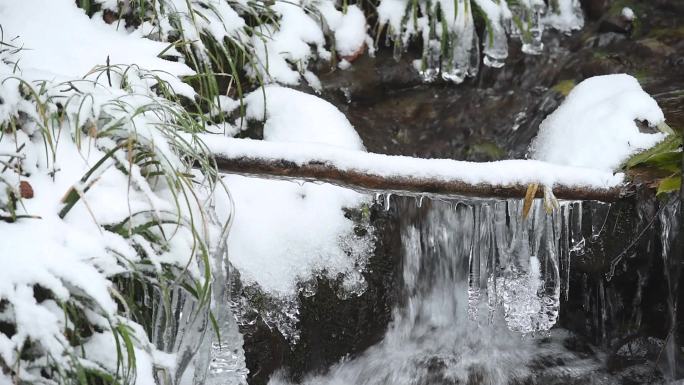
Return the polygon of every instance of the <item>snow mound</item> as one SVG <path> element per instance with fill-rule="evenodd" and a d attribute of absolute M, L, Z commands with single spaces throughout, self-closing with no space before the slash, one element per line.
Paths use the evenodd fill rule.
<path fill-rule="evenodd" d="M 244 281 L 257 283 L 266 291 L 281 296 L 287 296 L 295 294 L 297 279 L 304 279 L 324 270 L 328 275 L 345 274 L 354 281 L 362 278 L 354 271 L 355 255 L 360 258 L 368 246 L 360 242 L 347 242 L 353 236 L 353 222 L 345 217 L 342 208 L 357 206 L 367 201 L 367 197 L 351 190 L 327 184 L 295 183 L 287 181 L 258 179 L 231 175 L 224 178 L 235 203 L 236 211 L 229 241 L 229 253 L 231 261 L 239 270 Z M 317 97 L 279 86 L 266 86 L 264 92 L 257 90 L 245 97 L 248 118 L 264 120 L 264 141 L 324 144 L 352 150 L 363 150 L 362 141 L 344 115 L 331 104 Z"/>
<path fill-rule="evenodd" d="M 265 121 L 264 128 L 264 140 L 278 142 L 292 142 L 325 144 L 353 150 L 364 150 L 363 144 L 360 137 L 344 115 L 333 104 L 313 95 L 276 85 L 272 85 L 251 93 L 244 98 L 247 108 L 246 113 L 248 118 L 256 120 Z"/>
<path fill-rule="evenodd" d="M 664 121 L 664 115 L 654 99 L 644 91 L 634 77 L 624 74 L 617 74 L 593 77 L 585 80 L 573 89 L 561 106 L 541 123 L 538 135 L 531 144 L 530 150 L 532 158 L 558 164 L 607 170 L 615 170 L 632 155 L 656 144 L 664 138 L 664 134 L 658 133 L 652 134 L 640 132 L 635 120 L 646 121 L 649 125 L 654 126 Z"/>

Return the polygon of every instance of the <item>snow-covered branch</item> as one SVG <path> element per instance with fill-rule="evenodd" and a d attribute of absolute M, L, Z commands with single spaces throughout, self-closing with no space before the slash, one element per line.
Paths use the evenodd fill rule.
<path fill-rule="evenodd" d="M 215 156 L 219 170 L 226 173 L 266 177 L 325 182 L 358 190 L 393 192 L 412 195 L 454 195 L 488 198 L 524 198 L 528 184 L 535 183 L 551 187 L 558 199 L 614 201 L 620 198 L 623 193 L 623 175 L 593 169 L 563 166 L 532 160 L 511 160 L 480 163 L 441 159 L 426 159 L 401 156 L 393 156 L 349 150 L 329 146 L 294 143 L 281 143 L 219 137 L 213 135 L 201 137 Z M 539 197 L 544 189 L 539 189 Z"/>

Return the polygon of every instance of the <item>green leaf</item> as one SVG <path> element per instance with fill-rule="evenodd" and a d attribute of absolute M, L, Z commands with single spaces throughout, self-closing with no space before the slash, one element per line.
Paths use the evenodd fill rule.
<path fill-rule="evenodd" d="M 660 131 L 669 135 L 674 135 L 676 134 L 674 130 L 668 125 L 664 122 L 662 122 L 655 127 Z"/>
<path fill-rule="evenodd" d="M 671 192 L 677 191 L 681 188 L 682 178 L 682 174 L 676 174 L 661 180 L 658 186 L 657 195 L 659 195 Z"/>
<path fill-rule="evenodd" d="M 643 165 L 667 171 L 673 172 L 678 172 L 681 166 L 682 152 L 680 151 L 669 151 L 656 154 L 650 157 L 641 164 Z"/>
<path fill-rule="evenodd" d="M 652 157 L 659 154 L 667 152 L 675 151 L 682 146 L 682 137 L 674 135 L 669 135 L 664 140 L 653 147 L 637 154 L 631 157 L 626 163 L 624 168 L 628 169 L 644 163 L 648 161 Z"/>

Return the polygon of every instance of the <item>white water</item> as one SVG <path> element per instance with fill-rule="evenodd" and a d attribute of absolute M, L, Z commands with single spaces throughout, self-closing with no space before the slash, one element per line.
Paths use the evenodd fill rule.
<path fill-rule="evenodd" d="M 307 379 L 306 384 L 333 384 L 378 385 L 479 383 L 488 384 L 507 384 L 516 378 L 523 379 L 531 375 L 528 363 L 540 353 L 534 334 L 543 333 L 555 324 L 558 315 L 562 283 L 559 267 L 563 259 L 568 257 L 573 240 L 572 232 L 580 230 L 581 216 L 572 215 L 571 205 L 566 204 L 549 215 L 540 201 L 534 204 L 527 219 L 522 219 L 522 202 L 517 200 L 492 202 L 472 201 L 467 204 L 435 201 L 407 209 L 402 232 L 403 258 L 403 301 L 394 311 L 393 319 L 382 342 L 372 347 L 359 357 L 334 365 L 326 375 Z M 283 379 L 275 378 L 270 383 L 280 384 Z M 572 218 L 579 218 L 580 222 L 571 223 Z"/>

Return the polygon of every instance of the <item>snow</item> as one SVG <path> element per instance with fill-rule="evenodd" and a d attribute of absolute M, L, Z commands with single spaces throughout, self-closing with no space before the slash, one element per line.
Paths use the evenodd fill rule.
<path fill-rule="evenodd" d="M 344 115 L 332 104 L 316 96 L 288 88 L 275 85 L 270 85 L 249 94 L 245 97 L 246 111 L 247 117 L 254 120 L 265 121 L 264 128 L 264 140 L 279 142 L 293 142 L 318 143 L 356 150 L 364 150 L 361 139 Z"/>
<path fill-rule="evenodd" d="M 303 143 L 290 143 L 286 145 L 249 139 L 217 138 L 200 135 L 206 142 L 211 152 L 230 159 L 249 158 L 269 160 L 284 160 L 299 165 L 314 163 L 329 164 L 343 171 L 357 171 L 368 174 L 383 177 L 430 179 L 449 181 L 460 181 L 470 184 L 512 185 L 538 183 L 549 186 L 559 185 L 600 189 L 606 189 L 618 186 L 623 182 L 624 175 L 620 173 L 615 174 L 609 170 L 597 170 L 587 166 L 564 166 L 536 160 L 507 160 L 491 162 L 471 162 L 448 159 L 426 159 L 401 156 L 394 156 L 341 149 L 331 146 L 314 145 Z"/>
<path fill-rule="evenodd" d="M 297 280 L 306 280 L 313 274 L 325 271 L 328 276 L 336 277 L 338 273 L 348 273 L 354 266 L 354 260 L 345 254 L 342 237 L 351 236 L 354 224 L 343 216 L 342 207 L 356 207 L 364 198 L 356 192 L 327 184 L 300 184 L 287 181 L 268 180 L 231 175 L 223 179 L 229 188 L 236 206 L 235 217 L 229 240 L 229 253 L 231 262 L 240 272 L 244 283 L 257 282 L 265 292 L 280 296 L 290 296 L 296 293 Z"/>
<path fill-rule="evenodd" d="M 354 55 L 364 44 L 366 37 L 366 19 L 361 9 L 356 5 L 352 5 L 347 8 L 347 12 L 340 19 L 339 25 L 334 28 L 335 32 L 335 49 L 343 56 Z"/>
<path fill-rule="evenodd" d="M 624 74 L 592 77 L 583 81 L 574 87 L 560 107 L 550 115 L 541 123 L 538 135 L 531 144 L 530 150 L 532 158 L 552 163 L 578 167 L 584 167 L 607 171 L 615 170 L 634 153 L 648 148 L 656 144 L 664 138 L 664 134 L 658 133 L 653 134 L 640 132 L 635 120 L 646 121 L 649 125 L 654 126 L 664 121 L 664 115 L 654 99 L 645 92 L 634 77 Z"/>
<path fill-rule="evenodd" d="M 350 55 L 361 49 L 366 39 L 366 20 L 361 9 L 354 5 L 348 6 L 346 14 L 336 9 L 334 0 L 323 0 L 313 5 L 303 1 L 291 1 L 279 0 L 270 8 L 280 16 L 278 27 L 271 25 L 261 25 L 257 27 L 260 33 L 250 38 L 258 61 L 255 69 L 249 65 L 244 69 L 251 77 L 263 79 L 267 84 L 272 82 L 287 85 L 298 85 L 302 75 L 306 73 L 309 62 L 315 58 L 330 60 L 333 54 L 326 49 L 325 29 L 331 30 L 335 40 L 335 47 L 341 56 Z M 310 71 L 306 76 L 306 80 L 316 88 L 317 80 Z M 321 13 L 319 18 L 315 12 L 307 12 L 303 7 L 310 7 Z M 325 21 L 325 28 L 320 21 Z"/>
<path fill-rule="evenodd" d="M 168 82 L 176 92 L 192 98 L 195 94 L 190 86 L 181 82 L 177 77 L 195 74 L 192 70 L 184 64 L 161 59 L 155 56 L 168 48 L 168 44 L 131 36 L 124 31 L 116 31 L 99 18 L 91 19 L 70 0 L 23 0 L 19 2 L 1 2 L 0 9 L 4 38 L 16 46 L 22 47 L 20 66 L 23 76 L 33 80 L 71 80 L 81 78 L 97 67 L 104 65 L 108 57 L 112 66 L 119 66 L 120 70 L 112 70 L 117 73 L 132 65 L 154 70 L 156 75 Z M 165 51 L 166 55 L 178 55 L 174 49 Z M 105 76 L 100 76 L 100 82 L 106 82 Z M 63 27 L 68 20 L 68 28 Z"/>
<path fill-rule="evenodd" d="M 0 299 L 7 302 L 0 306 L 0 318 L 18 328 L 12 337 L 0 332 L 0 361 L 21 368 L 16 381 L 43 382 L 40 365 L 30 366 L 20 355 L 29 340 L 40 360 L 51 359 L 62 369 L 73 366 L 73 355 L 80 355 L 80 346 L 71 346 L 65 336 L 70 324 L 60 303 L 75 304 L 99 330 L 86 342 L 88 350 L 115 360 L 114 336 L 110 327 L 124 324 L 135 331 L 137 384 L 154 384 L 153 369 L 175 360 L 175 356 L 156 352 L 141 327 L 120 316 L 111 278 L 131 271 L 134 265 L 153 274 L 164 264 L 175 265 L 202 283 L 199 265 L 192 263 L 197 245 L 189 227 L 172 223 L 161 225 L 168 242 L 162 245 L 140 236 L 127 237 L 104 227 L 128 220 L 129 230 L 148 221 L 168 218 L 185 223 L 202 215 L 198 202 L 175 204 L 173 193 L 163 179 L 154 184 L 131 159 L 118 151 L 96 168 L 94 174 L 85 182 L 80 181 L 111 150 L 117 146 L 117 139 L 133 138 L 154 151 L 162 168 L 178 171 L 186 168 L 170 144 L 175 132 L 167 130 L 172 115 L 183 111 L 179 105 L 156 96 L 152 88 L 162 79 L 177 92 L 193 98 L 195 92 L 179 78 L 195 73 L 183 63 L 156 57 L 169 45 L 144 38 L 136 31 L 119 30 L 96 17 L 91 19 L 70 0 L 0 2 L 4 40 L 22 49 L 0 51 L 0 123 L 16 118 L 17 131 L 0 136 L 0 160 L 20 165 L 21 173 L 10 167 L 0 169 L 0 215 L 6 217 L 10 191 L 18 190 L 20 182 L 29 183 L 35 196 L 20 201 L 16 208 L 17 215 L 29 215 L 12 223 L 0 219 L 0 266 Z M 59 215 L 65 207 L 64 198 L 73 188 L 81 197 L 67 214 Z M 210 240 L 220 230 L 208 223 L 197 231 Z M 35 285 L 50 291 L 52 298 L 37 302 L 34 292 Z M 78 360 L 85 366 L 98 365 L 96 354 L 91 357 L 83 357 Z M 108 56 L 110 60 L 111 87 L 103 66 Z M 151 267 L 142 262 L 138 249 L 146 250 Z M 229 99 L 221 99 L 226 108 L 235 108 Z M 209 199 L 200 191 L 196 191 L 198 200 Z M 8 373 L 0 373 L 0 383 L 6 382 Z M 170 49 L 164 55 L 177 56 L 176 50 Z M 151 229 L 154 235 L 164 238 L 158 229 Z"/>
<path fill-rule="evenodd" d="M 229 240 L 229 253 L 231 262 L 240 272 L 245 283 L 257 283 L 264 290 L 274 295 L 285 297 L 295 295 L 297 280 L 307 280 L 311 275 L 325 271 L 331 278 L 343 273 L 352 277 L 355 258 L 346 254 L 345 239 L 353 236 L 353 222 L 345 217 L 342 208 L 358 206 L 368 201 L 368 197 L 350 190 L 327 184 L 300 184 L 277 180 L 266 180 L 230 175 L 223 178 L 230 191 L 236 207 L 234 221 Z M 325 146 L 362 154 L 364 148 L 361 139 L 343 114 L 328 102 L 314 96 L 288 88 L 273 85 L 253 92 L 245 97 L 249 119 L 264 121 L 264 140 L 244 140 L 204 135 L 209 147 L 233 148 L 234 144 L 253 143 L 268 146 L 292 148 L 294 152 L 305 143 L 315 149 Z"/>
<path fill-rule="evenodd" d="M 117 369 L 111 325 L 125 326 L 135 337 L 137 384 L 154 384 L 153 370 L 173 367 L 176 355 L 156 351 L 140 326 L 121 316 L 112 279 L 142 265 L 149 274 L 159 273 L 165 264 L 184 268 L 202 284 L 201 268 L 191 261 L 197 250 L 196 230 L 211 249 L 220 229 L 203 211 L 212 204 L 207 185 L 192 190 L 197 201 L 178 203 L 171 184 L 162 178 L 153 184 L 124 148 L 105 160 L 87 181 L 80 180 L 124 139 L 134 138 L 154 151 L 165 170 L 190 172 L 178 154 L 174 116 L 185 116 L 181 106 L 156 96 L 154 86 L 166 81 L 177 94 L 193 99 L 196 92 L 181 79 L 195 73 L 166 41 L 179 32 L 203 54 L 201 36 L 238 41 L 254 51 L 259 63 L 245 70 L 266 83 L 299 84 L 301 78 L 317 90 L 321 82 L 307 67 L 314 58 L 330 59 L 333 54 L 326 49 L 326 35 L 333 36 L 339 56 L 353 55 L 369 41 L 364 13 L 355 4 L 340 12 L 332 0 L 315 2 L 277 0 L 271 8 L 280 22 L 247 27 L 239 12 L 248 2 L 170 0 L 152 3 L 160 17 L 133 30 L 120 23 L 106 24 L 98 11 L 91 19 L 70 0 L 0 2 L 3 39 L 21 50 L 0 50 L 0 123 L 16 118 L 20 125 L 14 134 L 0 136 L 0 160 L 21 163 L 21 173 L 5 166 L 0 172 L 0 215 L 7 216 L 9 196 L 23 182 L 32 185 L 34 198 L 21 200 L 15 211 L 27 216 L 12 223 L 0 219 L 0 301 L 0 320 L 18 325 L 12 337 L 0 332 L 0 361 L 23 367 L 17 381 L 40 382 L 40 367 L 25 369 L 20 353 L 28 340 L 63 368 L 72 365 L 70 354 L 86 351 L 82 364 Z M 559 185 L 608 188 L 622 184 L 623 175 L 612 171 L 628 156 L 659 141 L 663 135 L 639 133 L 633 119 L 644 119 L 655 125 L 663 120 L 662 112 L 632 77 L 622 75 L 589 79 L 576 87 L 561 108 L 545 120 L 531 150 L 538 160 L 514 160 L 476 164 L 445 159 L 419 159 L 366 153 L 361 139 L 342 112 L 318 97 L 273 84 L 245 96 L 246 119 L 264 121 L 263 140 L 233 139 L 240 129 L 230 121 L 204 127 L 213 134 L 200 135 L 209 149 L 227 157 L 257 157 L 303 164 L 313 162 L 330 163 L 343 170 L 358 170 L 384 176 L 454 179 L 470 183 Z M 354 223 L 342 211 L 369 203 L 369 196 L 330 184 L 296 183 L 228 175 L 222 179 L 230 189 L 236 208 L 229 246 L 231 260 L 247 284 L 254 283 L 275 296 L 293 297 L 298 281 L 319 274 L 360 281 L 357 262 L 373 247 L 368 238 L 354 237 Z M 65 337 L 67 322 L 60 301 L 84 303 L 83 314 L 99 328 L 84 345 L 72 347 Z M 407 5 L 405 0 L 382 0 L 379 7 L 381 21 L 398 27 Z M 163 246 L 131 231 L 134 227 L 165 218 L 182 222 L 153 229 L 155 235 L 168 234 Z M 503 1 L 475 0 L 497 22 L 511 17 Z M 210 114 L 233 114 L 241 103 L 224 95 L 217 97 Z M 227 220 L 233 210 L 226 192 L 216 203 L 216 214 Z M 80 198 L 66 215 L 60 215 L 67 192 L 74 190 Z M 38 303 L 34 292 L 37 284 L 54 296 Z M 405 37 L 428 25 L 422 20 L 407 27 Z M 105 9 L 118 10 L 119 1 L 94 1 Z M 110 226 L 126 222 L 128 231 L 110 231 Z M 454 10 L 454 2 L 439 0 L 445 11 Z M 13 383 L 6 373 L 0 371 L 0 383 Z M 29 86 L 40 92 L 27 98 L 24 93 Z M 341 68 L 351 63 L 341 59 Z"/>

